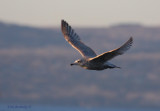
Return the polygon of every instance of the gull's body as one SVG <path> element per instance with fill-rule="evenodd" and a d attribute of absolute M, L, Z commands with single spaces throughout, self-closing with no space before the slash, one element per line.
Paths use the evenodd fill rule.
<path fill-rule="evenodd" d="M 110 60 L 116 56 L 121 55 L 130 48 L 133 42 L 132 36 L 125 44 L 118 48 L 104 53 L 99 55 L 96 55 L 96 54 L 91 48 L 87 46 L 81 41 L 79 36 L 76 34 L 72 28 L 66 21 L 62 20 L 61 25 L 62 32 L 64 36 L 64 37 L 69 44 L 74 48 L 79 51 L 79 52 L 82 56 L 82 59 L 79 59 L 77 60 L 73 63 L 70 65 L 78 65 L 86 69 L 93 70 L 103 70 L 109 68 L 121 68 L 114 65 L 108 62 Z"/>

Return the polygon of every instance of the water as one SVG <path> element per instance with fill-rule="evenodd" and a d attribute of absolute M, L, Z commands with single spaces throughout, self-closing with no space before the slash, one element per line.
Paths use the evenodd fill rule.
<path fill-rule="evenodd" d="M 135 108 L 136 109 L 126 108 L 90 108 L 74 107 L 62 107 L 46 106 L 30 105 L 0 105 L 0 111 L 160 111 L 160 109 L 137 109 Z"/>

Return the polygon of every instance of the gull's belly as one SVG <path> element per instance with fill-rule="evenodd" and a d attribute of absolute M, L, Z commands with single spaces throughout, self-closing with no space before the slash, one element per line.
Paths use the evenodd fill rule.
<path fill-rule="evenodd" d="M 101 64 L 86 64 L 80 67 L 83 67 L 84 69 L 95 70 L 103 70 L 104 68 L 105 67 Z"/>

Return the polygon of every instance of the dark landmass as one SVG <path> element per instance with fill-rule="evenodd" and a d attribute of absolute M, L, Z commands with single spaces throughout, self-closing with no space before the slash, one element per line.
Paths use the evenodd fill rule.
<path fill-rule="evenodd" d="M 95 50 L 99 54 L 113 49 L 118 47 L 128 40 L 130 36 L 133 36 L 134 40 L 133 46 L 127 53 L 122 56 L 116 57 L 114 60 L 110 61 L 123 69 L 118 69 L 99 71 L 94 71 L 86 70 L 75 66 L 72 67 L 68 64 L 81 57 L 64 39 L 62 34 L 60 28 L 36 28 L 24 26 L 20 26 L 11 24 L 0 23 L 0 103 L 11 102 L 24 103 L 22 102 L 41 104 L 63 105 L 80 106 L 98 106 L 121 107 L 160 107 L 160 34 L 160 27 L 147 27 L 139 25 L 119 25 L 106 28 L 75 28 L 75 30 L 81 37 L 82 41 Z"/>

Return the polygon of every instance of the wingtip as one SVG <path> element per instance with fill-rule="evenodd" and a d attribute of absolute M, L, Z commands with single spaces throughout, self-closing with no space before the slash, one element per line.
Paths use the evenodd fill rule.
<path fill-rule="evenodd" d="M 61 29 L 63 33 L 65 29 L 67 26 L 68 28 L 68 23 L 63 19 L 61 21 Z"/>
<path fill-rule="evenodd" d="M 63 19 L 61 21 L 61 27 L 68 27 L 69 26 L 67 22 Z"/>
<path fill-rule="evenodd" d="M 131 36 L 128 41 L 128 43 L 129 41 L 132 46 L 133 41 L 133 37 Z"/>
<path fill-rule="evenodd" d="M 63 18 L 61 21 L 61 25 L 67 24 L 67 23 Z"/>
<path fill-rule="evenodd" d="M 130 40 L 133 41 L 133 37 L 131 35 Z"/>
<path fill-rule="evenodd" d="M 65 20 L 63 18 L 61 21 L 61 24 L 64 24 L 65 22 Z"/>
<path fill-rule="evenodd" d="M 64 22 L 64 19 L 61 19 L 61 22 Z"/>

